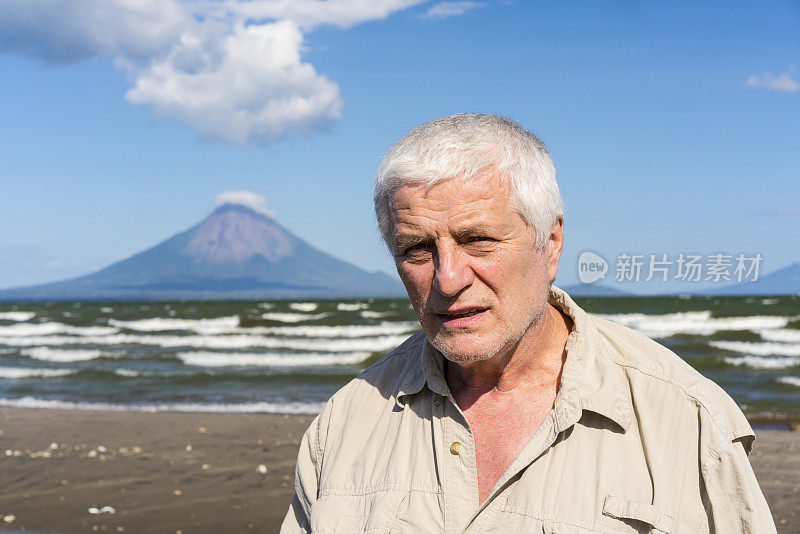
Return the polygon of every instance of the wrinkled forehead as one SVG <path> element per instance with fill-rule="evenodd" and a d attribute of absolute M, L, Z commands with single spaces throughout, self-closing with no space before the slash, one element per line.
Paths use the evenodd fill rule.
<path fill-rule="evenodd" d="M 484 179 L 467 181 L 451 180 L 441 182 L 433 186 L 428 186 L 420 184 L 403 186 L 394 193 L 391 204 L 391 214 L 392 232 L 396 238 L 401 234 L 461 232 L 505 224 L 520 217 L 518 212 L 511 203 L 508 186 L 491 176 Z"/>
<path fill-rule="evenodd" d="M 476 177 L 455 177 L 438 180 L 432 183 L 410 182 L 399 186 L 392 191 L 390 207 L 393 214 L 398 210 L 427 206 L 440 210 L 458 207 L 465 204 L 478 202 L 499 201 L 510 205 L 511 197 L 510 187 L 507 181 L 493 173 L 488 172 Z"/>

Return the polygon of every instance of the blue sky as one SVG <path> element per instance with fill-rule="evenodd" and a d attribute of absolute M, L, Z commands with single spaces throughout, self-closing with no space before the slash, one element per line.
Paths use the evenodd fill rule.
<path fill-rule="evenodd" d="M 90 272 L 152 245 L 195 224 L 211 210 L 217 193 L 243 189 L 263 195 L 281 223 L 322 250 L 371 270 L 394 271 L 378 239 L 371 207 L 371 184 L 384 151 L 412 126 L 439 116 L 466 111 L 507 114 L 542 137 L 554 157 L 566 209 L 566 244 L 558 282 L 575 283 L 578 254 L 590 248 L 612 262 L 619 253 L 761 253 L 765 273 L 800 260 L 800 159 L 800 8 L 795 2 L 734 3 L 656 2 L 422 2 L 418 0 L 333 1 L 299 0 L 208 1 L 142 0 L 141 12 L 121 11 L 122 0 L 74 0 L 54 9 L 48 1 L 0 5 L 0 237 L 0 288 L 51 281 Z"/>

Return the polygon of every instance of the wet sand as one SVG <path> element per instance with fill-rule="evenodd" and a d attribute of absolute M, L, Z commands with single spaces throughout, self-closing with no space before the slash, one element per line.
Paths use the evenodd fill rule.
<path fill-rule="evenodd" d="M 313 418 L 309 416 L 175 413 L 103 412 L 13 408 L 0 409 L 0 530 L 44 532 L 58 534 L 85 532 L 194 533 L 277 532 L 290 500 L 295 456 L 302 434 Z M 751 461 L 775 517 L 779 533 L 800 533 L 800 433 L 781 430 L 759 430 Z M 88 509 L 110 506 L 115 513 L 91 514 Z"/>

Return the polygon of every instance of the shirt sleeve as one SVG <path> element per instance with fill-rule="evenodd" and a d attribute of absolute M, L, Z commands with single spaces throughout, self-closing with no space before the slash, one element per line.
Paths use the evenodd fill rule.
<path fill-rule="evenodd" d="M 289 509 L 281 527 L 280 534 L 311 533 L 310 521 L 312 504 L 317 500 L 318 492 L 318 482 L 321 453 L 318 439 L 320 415 L 311 424 L 305 433 L 301 442 L 296 465 L 294 484 L 294 494 Z"/>
<path fill-rule="evenodd" d="M 701 468 L 701 476 L 705 491 L 702 497 L 708 520 L 709 532 L 716 533 L 768 534 L 777 532 L 773 518 L 748 459 L 748 449 L 754 436 L 750 435 L 731 440 L 713 432 L 718 435 L 711 439 L 712 443 L 704 452 Z"/>

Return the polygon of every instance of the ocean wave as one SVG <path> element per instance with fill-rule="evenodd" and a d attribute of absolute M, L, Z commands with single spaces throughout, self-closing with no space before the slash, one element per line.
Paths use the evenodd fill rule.
<path fill-rule="evenodd" d="M 289 306 L 290 309 L 303 312 L 311 312 L 317 309 L 318 305 L 316 303 L 306 302 L 301 302 L 297 303 L 290 303 Z"/>
<path fill-rule="evenodd" d="M 329 313 L 322 313 L 310 315 L 306 314 L 290 313 L 269 312 L 261 315 L 261 318 L 278 322 L 293 323 L 316 320 L 329 316 Z"/>
<path fill-rule="evenodd" d="M 800 343 L 800 330 L 792 329 L 772 329 L 774 330 L 765 329 L 758 332 L 761 337 L 768 341 L 795 343 Z"/>
<path fill-rule="evenodd" d="M 352 365 L 362 363 L 371 356 L 371 352 L 335 353 L 310 353 L 298 354 L 264 353 L 231 353 L 209 352 L 185 352 L 175 355 L 186 364 L 201 367 L 249 366 L 266 367 L 330 366 L 337 365 Z"/>
<path fill-rule="evenodd" d="M 138 321 L 108 321 L 117 327 L 146 332 L 155 332 L 180 330 L 191 331 L 204 335 L 248 334 L 253 335 L 275 335 L 289 337 L 326 337 L 331 338 L 344 337 L 349 338 L 402 333 L 411 331 L 420 327 L 417 322 L 387 322 L 377 325 L 346 325 L 336 326 L 314 325 L 309 326 L 239 327 L 239 320 L 237 316 L 214 319 L 186 320 L 182 319 L 169 319 L 161 318 Z"/>
<path fill-rule="evenodd" d="M 781 378 L 776 379 L 777 382 L 786 384 L 798 387 L 800 387 L 800 377 L 792 376 L 779 377 Z"/>
<path fill-rule="evenodd" d="M 30 408 L 64 409 L 94 411 L 128 411 L 151 412 L 194 412 L 217 413 L 270 413 L 315 415 L 321 411 L 325 403 L 281 402 L 274 403 L 268 402 L 259 402 L 235 404 L 174 403 L 148 404 L 124 404 L 79 402 L 29 397 L 14 399 L 0 398 L 0 406 Z"/>
<path fill-rule="evenodd" d="M 143 374 L 135 370 L 123 369 L 115 369 L 114 372 L 116 374 L 123 377 L 138 377 Z M 147 373 L 148 377 L 152 375 L 151 373 Z"/>
<path fill-rule="evenodd" d="M 20 322 L 24 322 L 30 320 L 36 316 L 36 312 L 20 311 L 11 311 L 7 312 L 0 312 L 0 320 L 6 320 Z"/>
<path fill-rule="evenodd" d="M 800 344 L 781 343 L 771 342 L 754 342 L 732 341 L 713 341 L 709 343 L 713 347 L 729 351 L 761 356 L 767 356 L 771 355 L 778 356 L 789 356 L 791 357 L 800 356 Z"/>
<path fill-rule="evenodd" d="M 380 318 L 388 316 L 393 315 L 393 312 L 378 312 L 365 310 L 360 312 L 360 315 L 365 318 L 371 319 Z"/>
<path fill-rule="evenodd" d="M 355 311 L 367 309 L 370 305 L 366 303 L 337 303 L 336 309 L 340 311 Z"/>
<path fill-rule="evenodd" d="M 778 299 L 774 298 L 770 298 L 768 299 L 762 299 L 761 302 L 762 305 L 770 305 L 774 304 L 778 302 Z"/>
<path fill-rule="evenodd" d="M 122 334 L 108 336 L 86 337 L 46 336 L 38 337 L 0 337 L 0 345 L 17 346 L 106 345 L 110 346 L 127 345 L 144 345 L 171 348 L 185 347 L 215 349 L 229 349 L 260 348 L 323 352 L 349 352 L 358 351 L 381 352 L 395 347 L 404 341 L 409 336 L 403 335 L 393 335 L 348 339 L 306 338 L 284 338 L 242 334 L 225 336 L 166 336 L 162 335 L 154 336 Z"/>
<path fill-rule="evenodd" d="M 17 368 L 7 367 L 0 367 L 0 378 L 11 379 L 17 379 L 34 377 L 39 378 L 44 378 L 64 376 L 76 373 L 76 370 L 54 369 Z"/>
<path fill-rule="evenodd" d="M 775 357 L 755 356 L 751 356 L 733 357 L 728 357 L 724 358 L 725 363 L 736 366 L 743 366 L 755 369 L 783 369 L 800 366 L 800 358 L 788 357 Z"/>
<path fill-rule="evenodd" d="M 600 317 L 637 330 L 650 337 L 659 338 L 671 337 L 677 334 L 710 335 L 722 330 L 750 330 L 756 332 L 762 329 L 775 329 L 785 327 L 789 321 L 788 317 L 774 316 L 713 317 L 708 309 L 704 311 L 681 312 L 665 314 L 645 314 L 639 313 L 617 314 L 597 314 Z"/>
<path fill-rule="evenodd" d="M 155 318 L 136 320 L 131 321 L 109 320 L 109 324 L 116 327 L 145 332 L 153 332 L 179 330 L 185 330 L 194 331 L 201 334 L 212 334 L 229 332 L 239 326 L 239 316 L 227 316 L 225 317 L 193 319 Z"/>
<path fill-rule="evenodd" d="M 86 361 L 96 359 L 102 356 L 102 351 L 96 350 L 85 350 L 77 349 L 73 350 L 55 349 L 47 347 L 34 347 L 36 348 L 24 349 L 20 352 L 26 356 L 39 360 L 58 362 L 67 362 Z"/>
<path fill-rule="evenodd" d="M 398 334 L 419 330 L 419 322 L 408 322 L 386 322 L 376 325 L 353 325 L 327 326 L 321 325 L 273 327 L 253 327 L 237 329 L 240 332 L 250 334 L 270 334 L 289 337 L 315 337 L 338 338 L 355 338 L 382 335 Z"/>
<path fill-rule="evenodd" d="M 97 336 L 113 334 L 119 331 L 115 328 L 106 326 L 88 326 L 84 327 L 67 325 L 59 322 L 47 322 L 43 323 L 26 323 L 4 326 L 0 326 L 0 336 L 41 336 L 61 334 L 67 334 L 81 336 Z"/>
<path fill-rule="evenodd" d="M 272 303 L 259 303 L 258 306 L 259 308 L 268 310 L 274 308 L 275 305 Z"/>

